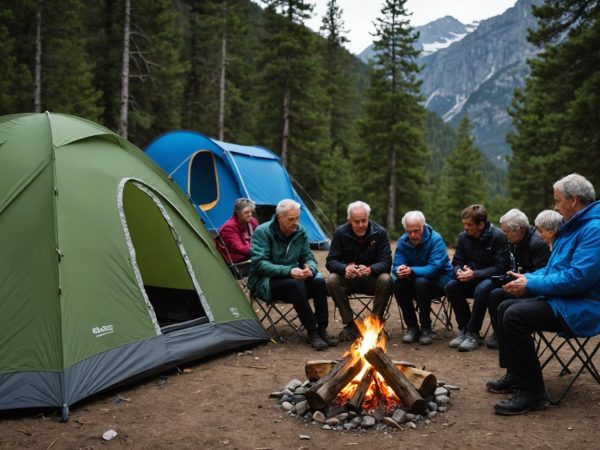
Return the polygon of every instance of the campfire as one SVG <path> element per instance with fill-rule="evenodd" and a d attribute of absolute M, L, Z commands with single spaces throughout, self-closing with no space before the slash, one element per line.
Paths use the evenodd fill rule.
<path fill-rule="evenodd" d="M 422 414 L 427 408 L 427 403 L 423 397 L 432 394 L 437 386 L 437 381 L 431 373 L 420 370 L 410 365 L 392 361 L 386 354 L 386 336 L 383 330 L 384 325 L 377 317 L 372 315 L 361 321 L 356 322 L 361 336 L 352 343 L 350 349 L 338 362 L 320 361 L 307 362 L 305 369 L 310 381 L 318 380 L 306 393 L 306 398 L 312 410 L 323 410 L 332 403 L 344 406 L 351 411 L 382 409 L 388 412 L 403 404 L 409 413 Z"/>

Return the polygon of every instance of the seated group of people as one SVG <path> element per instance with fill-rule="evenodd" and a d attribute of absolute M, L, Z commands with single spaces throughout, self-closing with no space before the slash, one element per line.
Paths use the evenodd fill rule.
<path fill-rule="evenodd" d="M 501 378 L 486 383 L 488 390 L 495 393 L 514 392 L 513 397 L 495 404 L 496 413 L 508 415 L 519 414 L 546 406 L 549 402 L 532 336 L 534 331 L 555 331 L 581 336 L 591 336 L 600 333 L 600 206 L 591 183 L 580 175 L 571 174 L 554 183 L 555 211 L 547 210 L 540 213 L 532 227 L 525 213 L 513 208 L 500 218 L 500 229 L 489 222 L 484 205 L 471 205 L 462 211 L 463 232 L 459 236 L 455 252 L 450 262 L 443 238 L 427 223 L 421 211 L 410 211 L 401 219 L 405 232 L 398 240 L 393 261 L 387 231 L 369 219 L 370 206 L 359 200 L 348 205 L 348 222 L 335 229 L 326 263 L 329 275 L 326 281 L 320 274 L 305 231 L 299 224 L 300 205 L 293 200 L 281 200 L 271 220 L 250 231 L 250 265 L 248 284 L 253 295 L 268 300 L 282 300 L 292 302 L 308 334 L 308 343 L 318 351 L 337 344 L 338 340 L 327 334 L 328 312 L 327 295 L 331 296 L 340 313 L 344 326 L 338 337 L 342 340 L 354 340 L 358 334 L 348 296 L 353 293 L 374 295 L 373 312 L 382 319 L 393 291 L 407 327 L 402 343 L 431 344 L 433 335 L 430 313 L 432 299 L 445 295 L 452 306 L 458 327 L 458 334 L 448 345 L 461 351 L 476 350 L 482 343 L 480 332 L 487 310 L 493 330 L 487 346 L 499 349 L 499 364 L 507 371 Z M 469 308 L 468 298 L 474 298 L 473 308 Z M 311 297 L 314 302 L 314 313 L 308 302 Z"/>

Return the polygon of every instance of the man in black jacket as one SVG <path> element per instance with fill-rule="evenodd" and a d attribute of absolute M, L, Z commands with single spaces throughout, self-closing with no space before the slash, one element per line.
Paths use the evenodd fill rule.
<path fill-rule="evenodd" d="M 491 224 L 487 218 L 487 210 L 483 205 L 475 204 L 464 209 L 461 214 L 464 230 L 459 236 L 455 253 L 452 262 L 455 279 L 446 284 L 445 291 L 454 311 L 459 330 L 457 336 L 449 342 L 450 347 L 457 348 L 461 351 L 468 351 L 477 349 L 481 344 L 481 338 L 479 333 L 487 305 L 490 291 L 494 288 L 490 276 L 505 274 L 510 267 L 510 263 L 507 240 L 503 232 Z M 474 298 L 474 309 L 479 315 L 470 322 L 472 317 L 467 298 Z M 483 309 L 483 314 L 478 313 Z"/>
<path fill-rule="evenodd" d="M 550 249 L 540 236 L 534 226 L 530 226 L 528 218 L 523 212 L 517 209 L 512 209 L 500 218 L 501 229 L 506 236 L 509 243 L 509 249 L 511 264 L 510 270 L 516 273 L 530 273 L 546 266 L 550 253 Z M 503 301 L 515 297 L 498 285 L 490 292 L 488 306 L 491 323 L 494 331 L 493 336 L 485 343 L 488 348 L 498 349 L 498 344 L 495 332 L 497 321 L 497 312 L 499 304 Z M 485 309 L 480 315 L 485 315 Z M 472 318 L 475 314 L 475 305 Z M 468 326 L 466 331 L 471 331 Z"/>
<path fill-rule="evenodd" d="M 361 293 L 374 296 L 373 313 L 382 318 L 392 293 L 392 280 L 390 274 L 392 262 L 390 243 L 386 230 L 382 227 L 369 219 L 371 209 L 367 203 L 357 201 L 350 204 L 347 209 L 348 223 L 339 226 L 334 233 L 329 253 L 326 260 L 326 266 L 330 274 L 327 280 L 327 285 L 329 292 L 340 312 L 344 327 L 340 335 L 340 340 L 355 340 L 358 336 L 358 331 L 354 323 L 354 314 L 350 306 L 348 294 L 355 293 Z"/>

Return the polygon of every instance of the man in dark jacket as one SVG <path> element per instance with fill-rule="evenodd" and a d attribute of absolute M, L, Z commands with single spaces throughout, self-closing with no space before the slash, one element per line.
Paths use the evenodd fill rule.
<path fill-rule="evenodd" d="M 327 282 L 329 292 L 340 312 L 344 327 L 340 334 L 340 340 L 354 340 L 358 335 L 358 331 L 354 323 L 354 314 L 350 306 L 348 294 L 355 293 L 361 293 L 374 296 L 373 313 L 382 318 L 392 293 L 392 283 L 390 272 L 392 262 L 390 244 L 386 230 L 382 227 L 369 219 L 370 211 L 369 204 L 359 201 L 349 204 L 347 211 L 348 223 L 338 227 L 334 233 L 329 253 L 326 260 L 326 266 L 330 273 Z"/>
<path fill-rule="evenodd" d="M 403 215 L 402 222 L 405 232 L 399 239 L 395 250 L 392 274 L 395 278 L 393 286 L 395 298 L 402 311 L 402 315 L 407 327 L 407 331 L 402 339 L 402 343 L 414 343 L 417 339 L 421 345 L 428 345 L 432 343 L 432 324 L 430 315 L 432 299 L 444 295 L 444 287 L 453 277 L 452 267 L 449 260 L 444 240 L 426 221 L 424 214 L 420 211 L 410 211 Z M 413 298 L 419 311 L 419 322 L 413 304 Z"/>
<path fill-rule="evenodd" d="M 317 350 L 323 350 L 329 346 L 336 346 L 338 342 L 327 334 L 328 318 L 327 292 L 325 282 L 318 272 L 317 263 L 310 248 L 306 232 L 299 224 L 300 210 L 301 205 L 294 200 L 284 199 L 277 204 L 275 217 L 256 228 L 251 243 L 251 264 L 248 279 L 248 285 L 253 295 L 267 301 L 282 300 L 292 303 L 302 324 L 306 328 L 310 345 Z M 310 297 L 314 300 L 314 314 L 311 308 L 309 302 Z"/>
<path fill-rule="evenodd" d="M 500 367 L 506 368 L 506 374 L 500 378 L 487 383 L 488 390 L 495 393 L 514 391 L 512 398 L 498 402 L 494 407 L 496 413 L 504 415 L 516 415 L 547 406 L 549 402 L 532 333 L 539 331 L 548 331 L 583 337 L 591 337 L 600 333 L 600 201 L 595 201 L 595 190 L 590 182 L 578 174 L 571 174 L 556 182 L 554 188 L 555 209 L 562 214 L 565 222 L 559 229 L 548 264 L 535 272 L 526 274 L 510 273 L 517 278 L 502 287 L 514 297 L 501 303 L 498 310 L 498 333 Z"/>
<path fill-rule="evenodd" d="M 471 318 L 471 311 L 466 298 L 474 298 L 477 310 L 483 309 L 484 313 L 487 306 L 488 296 L 493 287 L 490 276 L 504 274 L 510 267 L 510 263 L 507 240 L 501 230 L 493 226 L 487 219 L 487 210 L 483 205 L 475 204 L 464 209 L 461 214 L 464 230 L 459 236 L 455 253 L 452 262 L 455 279 L 450 281 L 445 287 L 445 291 L 454 311 L 459 330 L 457 336 L 449 343 L 450 347 L 457 348 L 462 351 L 473 350 L 481 346 L 481 338 L 478 333 L 482 323 L 475 331 L 467 332 L 467 326 Z"/>
<path fill-rule="evenodd" d="M 531 273 L 545 266 L 551 252 L 548 246 L 542 239 L 534 226 L 530 226 L 528 218 L 523 212 L 517 209 L 511 209 L 499 219 L 501 228 L 509 243 L 509 251 L 511 263 L 511 271 L 518 273 Z M 499 281 L 494 283 L 495 287 L 489 294 L 488 308 L 491 322 L 494 332 L 491 337 L 486 343 L 487 347 L 496 349 L 498 345 L 495 332 L 497 321 L 497 310 L 500 303 L 512 297 L 509 293 L 502 289 L 501 284 L 507 283 Z M 474 317 L 478 315 L 482 322 L 485 314 L 485 309 L 476 313 L 474 304 L 471 320 L 467 326 L 467 331 L 478 330 L 477 323 L 481 328 L 480 321 L 473 325 Z"/>

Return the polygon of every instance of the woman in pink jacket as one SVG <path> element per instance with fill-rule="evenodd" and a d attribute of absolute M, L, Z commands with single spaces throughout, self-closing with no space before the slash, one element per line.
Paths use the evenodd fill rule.
<path fill-rule="evenodd" d="M 218 235 L 215 239 L 218 249 L 227 263 L 231 265 L 239 263 L 250 259 L 250 244 L 254 230 L 258 225 L 258 220 L 253 217 L 255 210 L 255 205 L 253 201 L 245 198 L 239 198 L 234 203 L 233 215 L 219 229 Z"/>

